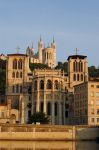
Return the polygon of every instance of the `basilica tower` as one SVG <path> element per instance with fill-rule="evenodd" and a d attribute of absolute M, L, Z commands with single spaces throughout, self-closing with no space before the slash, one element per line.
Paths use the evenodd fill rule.
<path fill-rule="evenodd" d="M 40 36 L 40 41 L 38 43 L 38 52 L 39 62 L 42 63 L 42 51 L 44 47 L 43 41 L 42 40 Z"/>

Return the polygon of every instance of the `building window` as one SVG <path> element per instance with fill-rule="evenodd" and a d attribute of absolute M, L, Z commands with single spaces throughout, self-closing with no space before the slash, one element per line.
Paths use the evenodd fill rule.
<path fill-rule="evenodd" d="M 17 69 L 17 59 L 14 59 L 13 62 L 13 69 Z"/>
<path fill-rule="evenodd" d="M 99 115 L 99 109 L 97 109 L 97 115 Z"/>
<path fill-rule="evenodd" d="M 53 81 L 49 80 L 47 82 L 47 89 L 52 89 L 52 82 Z"/>
<path fill-rule="evenodd" d="M 76 74 L 74 74 L 74 81 L 76 81 Z"/>
<path fill-rule="evenodd" d="M 77 81 L 79 81 L 79 74 L 77 74 Z"/>
<path fill-rule="evenodd" d="M 42 79 L 40 82 L 40 89 L 43 90 L 44 90 L 44 81 Z"/>
<path fill-rule="evenodd" d="M 57 116 L 58 109 L 58 105 L 56 101 L 55 103 L 55 116 Z"/>
<path fill-rule="evenodd" d="M 20 72 L 20 78 L 22 78 L 22 72 Z"/>
<path fill-rule="evenodd" d="M 91 122 L 94 122 L 94 118 L 91 118 Z"/>
<path fill-rule="evenodd" d="M 99 100 L 96 100 L 96 105 L 99 105 Z"/>
<path fill-rule="evenodd" d="M 81 81 L 83 81 L 83 74 L 81 74 Z"/>
<path fill-rule="evenodd" d="M 81 72 L 83 72 L 83 63 L 81 61 Z"/>
<path fill-rule="evenodd" d="M 74 61 L 73 63 L 73 67 L 74 73 L 76 70 L 76 66 Z"/>
<path fill-rule="evenodd" d="M 22 69 L 22 60 L 21 58 L 18 62 L 18 69 Z"/>
<path fill-rule="evenodd" d="M 99 88 L 99 85 L 96 85 L 96 88 Z"/>
<path fill-rule="evenodd" d="M 94 114 L 94 108 L 91 109 L 91 114 Z"/>
<path fill-rule="evenodd" d="M 92 97 L 94 97 L 94 92 L 91 92 L 90 95 Z"/>
<path fill-rule="evenodd" d="M 94 85 L 91 85 L 92 88 L 94 88 Z"/>
<path fill-rule="evenodd" d="M 99 123 L 99 118 L 97 118 L 97 122 Z"/>
<path fill-rule="evenodd" d="M 22 85 L 20 85 L 20 93 L 22 93 Z"/>
<path fill-rule="evenodd" d="M 99 97 L 99 92 L 96 92 L 96 97 Z"/>
<path fill-rule="evenodd" d="M 12 89 L 12 93 L 15 93 L 15 86 L 13 84 Z"/>
<path fill-rule="evenodd" d="M 54 83 L 54 88 L 57 89 L 58 89 L 58 81 L 56 79 Z"/>
<path fill-rule="evenodd" d="M 47 115 L 51 115 L 51 103 L 49 101 L 47 104 Z"/>
<path fill-rule="evenodd" d="M 37 79 L 34 83 L 34 90 L 37 90 Z"/>
<path fill-rule="evenodd" d="M 29 110 L 28 113 L 28 118 L 32 117 L 31 116 L 31 110 Z"/>
<path fill-rule="evenodd" d="M 15 72 L 12 73 L 12 78 L 15 78 Z"/>
<path fill-rule="evenodd" d="M 16 85 L 16 93 L 19 93 L 19 85 Z"/>
<path fill-rule="evenodd" d="M 40 109 L 42 113 L 44 108 L 44 103 L 42 101 L 40 104 Z"/>
<path fill-rule="evenodd" d="M 16 72 L 16 78 L 19 78 L 19 74 L 20 73 Z"/>

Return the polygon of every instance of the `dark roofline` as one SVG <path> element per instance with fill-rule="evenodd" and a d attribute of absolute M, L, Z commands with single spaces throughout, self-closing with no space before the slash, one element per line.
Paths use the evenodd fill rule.
<path fill-rule="evenodd" d="M 27 56 L 27 54 L 14 53 L 15 54 L 7 54 L 7 56 Z"/>
<path fill-rule="evenodd" d="M 69 61 L 70 58 L 75 59 L 79 58 L 82 59 L 86 58 L 88 56 L 80 55 L 70 55 L 67 60 Z"/>

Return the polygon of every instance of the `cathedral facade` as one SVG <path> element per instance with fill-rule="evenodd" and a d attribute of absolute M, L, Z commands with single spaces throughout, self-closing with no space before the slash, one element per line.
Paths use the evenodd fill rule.
<path fill-rule="evenodd" d="M 49 67 L 51 68 L 55 68 L 56 64 L 56 43 L 54 39 L 53 38 L 53 43 L 52 41 L 51 45 L 49 45 L 46 47 L 45 47 L 43 42 L 41 38 L 40 39 L 38 43 L 38 50 L 36 54 L 34 51 L 33 44 L 31 48 L 28 47 L 26 51 L 26 54 L 30 57 L 30 61 L 33 63 L 38 63 L 45 64 Z"/>
<path fill-rule="evenodd" d="M 38 44 L 38 51 L 35 55 L 33 45 L 31 49 L 28 47 L 26 54 L 8 54 L 7 62 L 6 81 L 6 93 L 7 101 L 11 101 L 11 109 L 15 109 L 18 110 L 18 117 L 17 121 L 21 123 L 27 123 L 31 115 L 36 112 L 43 112 L 47 114 L 49 116 L 50 120 L 50 124 L 74 124 L 74 86 L 88 81 L 88 65 L 87 58 L 86 56 L 78 55 L 72 55 L 68 57 L 68 72 L 65 73 L 65 72 L 59 69 L 55 69 L 56 63 L 56 44 L 54 40 L 50 47 L 44 48 L 44 46 L 42 41 L 41 38 Z M 29 65 L 30 62 L 35 63 L 41 63 L 46 64 L 50 67 L 47 69 L 38 69 L 30 70 Z"/>

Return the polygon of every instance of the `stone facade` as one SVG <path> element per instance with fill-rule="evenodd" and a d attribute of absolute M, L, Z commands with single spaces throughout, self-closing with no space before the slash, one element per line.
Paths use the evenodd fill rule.
<path fill-rule="evenodd" d="M 51 53 L 51 48 L 47 47 L 49 48 L 43 49 L 42 48 L 42 53 L 46 53 L 47 55 L 43 57 L 39 56 L 39 61 L 42 60 L 46 65 L 46 63 L 50 65 L 51 62 L 51 64 L 50 69 L 35 69 L 32 71 L 30 70 L 29 65 L 30 61 L 29 61 L 31 57 L 27 55 L 23 54 L 9 54 L 8 57 L 7 62 L 6 83 L 6 92 L 7 102 L 10 98 L 11 100 L 11 108 L 19 111 L 19 119 L 20 123 L 27 123 L 30 116 L 35 112 L 43 112 L 50 116 L 50 124 L 74 124 L 74 85 L 82 83 L 88 81 L 88 68 L 86 56 L 77 55 L 73 55 L 68 57 L 68 75 L 62 71 L 58 69 L 53 69 L 53 61 L 50 62 L 50 61 L 43 58 L 49 58 L 49 57 Z M 52 45 L 54 49 L 56 49 L 54 40 Z M 41 48 L 42 42 L 40 39 L 39 48 Z M 32 54 L 34 54 L 34 52 L 32 49 Z"/>
<path fill-rule="evenodd" d="M 88 80 L 90 81 L 77 85 L 75 85 L 74 90 L 74 112 L 75 124 L 82 124 L 95 125 L 99 125 L 99 80 Z"/>
<path fill-rule="evenodd" d="M 53 43 L 52 41 L 51 46 L 47 45 L 49 46 L 45 48 L 44 44 L 41 38 L 40 39 L 38 43 L 38 51 L 39 52 L 35 53 L 34 52 L 33 44 L 31 48 L 28 47 L 26 51 L 26 54 L 30 57 L 30 61 L 33 63 L 42 63 L 48 65 L 48 67 L 53 68 L 56 66 L 56 43 L 53 38 Z"/>

